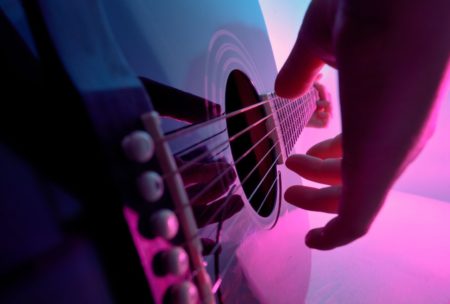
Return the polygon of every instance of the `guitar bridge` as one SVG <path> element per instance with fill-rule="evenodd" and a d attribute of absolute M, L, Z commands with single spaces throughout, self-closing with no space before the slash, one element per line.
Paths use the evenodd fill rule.
<path fill-rule="evenodd" d="M 144 114 L 142 117 L 143 124 L 155 141 L 156 154 L 162 170 L 166 175 L 166 181 L 176 212 L 186 243 L 186 248 L 193 268 L 196 272 L 195 279 L 201 303 L 212 304 L 215 302 L 212 292 L 211 282 L 208 274 L 206 270 L 202 255 L 202 245 L 198 235 L 198 229 L 181 176 L 177 171 L 177 166 L 168 144 L 163 135 L 160 124 L 160 118 L 158 113 L 154 111 Z M 185 291 L 186 297 L 192 293 Z"/>

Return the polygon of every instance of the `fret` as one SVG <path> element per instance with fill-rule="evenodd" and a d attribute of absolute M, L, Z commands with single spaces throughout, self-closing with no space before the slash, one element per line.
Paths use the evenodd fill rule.
<path fill-rule="evenodd" d="M 273 93 L 260 96 L 262 101 L 269 100 L 269 102 L 264 104 L 264 108 L 267 115 L 272 117 L 266 121 L 268 131 L 276 127 L 276 132 L 272 132 L 271 137 L 276 146 L 277 154 L 281 155 L 278 162 L 280 164 L 284 163 L 287 157 L 290 153 L 295 145 L 303 129 L 306 125 L 313 113 L 316 107 L 316 102 L 319 98 L 317 90 L 313 87 L 302 96 L 295 99 L 288 99 L 277 96 Z"/>
<path fill-rule="evenodd" d="M 284 143 L 284 147 L 282 147 L 286 156 L 289 155 L 296 143 L 303 129 L 309 120 L 316 107 L 316 102 L 319 98 L 316 88 L 312 88 L 302 96 L 293 100 L 277 97 L 273 98 L 273 103 L 275 110 L 275 116 L 278 116 L 278 120 L 281 121 L 290 116 L 292 121 L 282 124 L 279 131 Z"/>

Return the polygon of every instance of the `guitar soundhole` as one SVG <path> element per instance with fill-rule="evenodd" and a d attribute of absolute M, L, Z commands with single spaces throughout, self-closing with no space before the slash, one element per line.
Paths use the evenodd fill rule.
<path fill-rule="evenodd" d="M 266 217 L 271 214 L 276 204 L 277 194 L 277 174 L 276 163 L 277 157 L 273 142 L 267 134 L 272 130 L 267 130 L 266 121 L 257 123 L 266 116 L 263 106 L 259 106 L 227 119 L 228 134 L 231 140 L 230 145 L 237 172 L 245 194 L 253 209 L 261 216 Z M 228 78 L 226 89 L 226 109 L 227 113 L 233 112 L 247 107 L 260 102 L 256 91 L 248 78 L 241 71 L 233 71 Z M 250 129 L 242 134 L 238 134 L 247 128 Z M 232 137 L 238 133 L 235 139 Z"/>

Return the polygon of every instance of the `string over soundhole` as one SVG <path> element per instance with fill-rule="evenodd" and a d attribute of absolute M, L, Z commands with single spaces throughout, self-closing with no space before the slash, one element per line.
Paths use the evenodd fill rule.
<path fill-rule="evenodd" d="M 227 119 L 227 124 L 231 150 L 235 162 L 235 166 L 243 189 L 248 200 L 255 211 L 260 215 L 267 218 L 272 212 L 276 204 L 277 196 L 277 170 L 276 165 L 281 157 L 277 152 L 276 146 L 271 138 L 270 133 L 275 131 L 267 128 L 268 124 L 267 122 L 270 117 L 265 111 L 263 107 L 256 107 L 239 115 L 231 117 Z M 249 79 L 242 72 L 234 71 L 230 75 L 226 88 L 226 111 L 228 113 L 242 109 L 256 103 L 260 102 L 259 97 Z"/>

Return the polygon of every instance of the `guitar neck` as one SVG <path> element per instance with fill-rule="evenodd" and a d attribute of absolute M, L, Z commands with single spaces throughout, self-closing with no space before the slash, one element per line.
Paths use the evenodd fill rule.
<path fill-rule="evenodd" d="M 273 118 L 271 122 L 276 129 L 276 140 L 278 144 L 278 149 L 284 158 L 279 163 L 283 163 L 292 150 L 300 136 L 303 129 L 308 122 L 316 108 L 316 103 L 319 98 L 318 90 L 313 87 L 303 95 L 295 99 L 288 99 L 280 97 L 274 94 L 267 95 L 263 98 L 270 99 L 268 107 L 270 112 L 273 113 Z"/>

